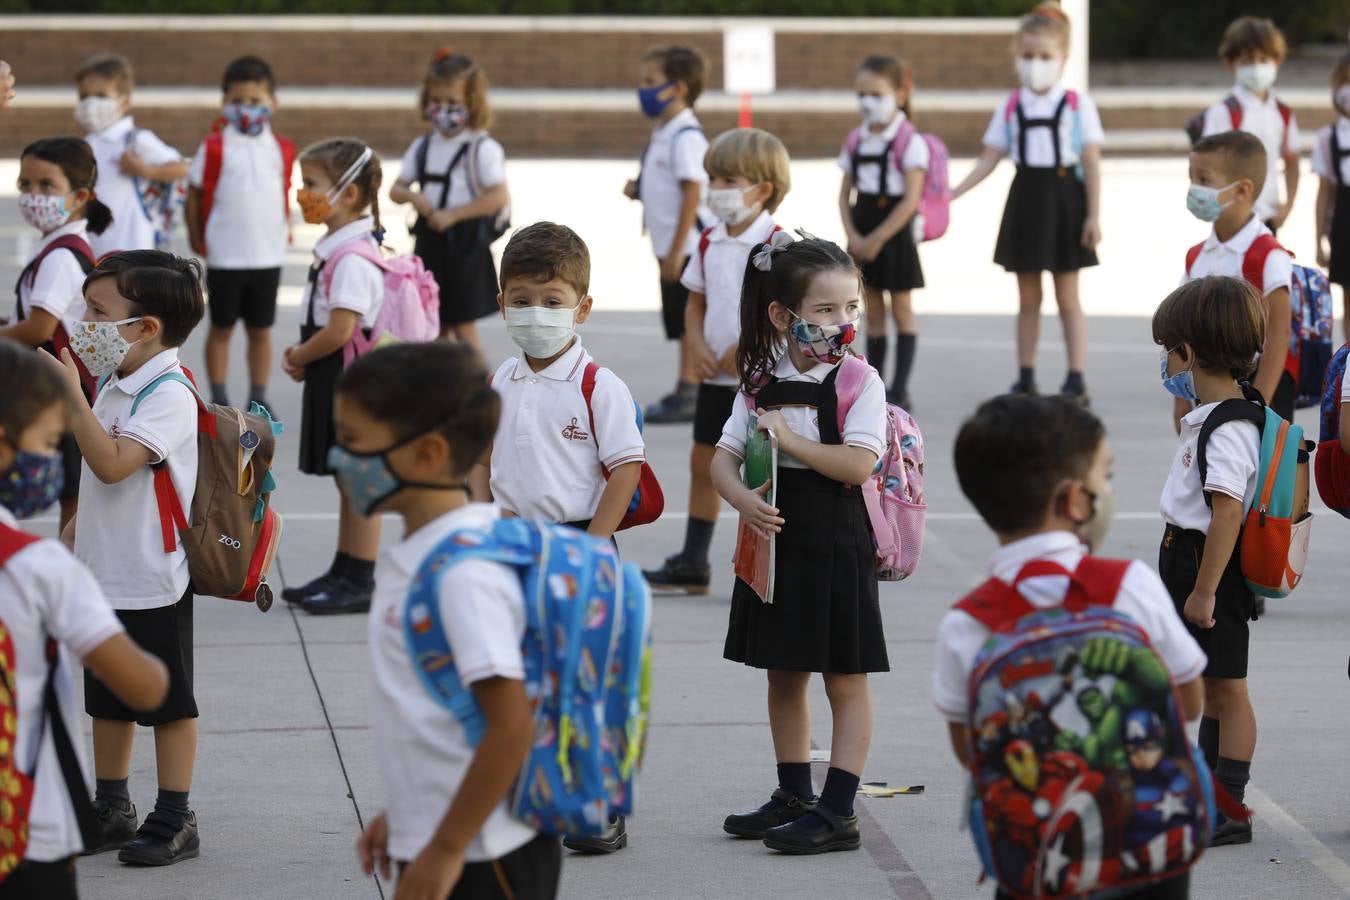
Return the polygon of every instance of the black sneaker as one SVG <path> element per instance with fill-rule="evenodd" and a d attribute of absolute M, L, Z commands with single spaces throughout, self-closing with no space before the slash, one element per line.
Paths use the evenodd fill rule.
<path fill-rule="evenodd" d="M 565 837 L 562 842 L 565 848 L 584 854 L 610 854 L 627 846 L 626 822 L 623 816 L 616 815 L 612 818 L 604 831 L 599 835 L 587 837 Z"/>
<path fill-rule="evenodd" d="M 861 845 L 857 816 L 839 817 L 819 804 L 811 812 L 792 822 L 769 830 L 762 841 L 770 849 L 789 855 L 807 855 L 838 851 L 858 850 Z"/>
<path fill-rule="evenodd" d="M 195 813 L 190 812 L 184 821 L 155 809 L 148 815 L 133 839 L 122 848 L 118 857 L 119 861 L 128 864 L 148 866 L 164 866 L 171 865 L 181 860 L 199 857 L 199 840 Z"/>
<path fill-rule="evenodd" d="M 130 804 L 125 810 L 103 799 L 95 798 L 92 804 L 100 823 L 99 844 L 82 851 L 82 855 L 89 856 L 121 848 L 137 835 L 137 814 L 134 804 Z"/>
<path fill-rule="evenodd" d="M 331 572 L 326 572 L 302 586 L 284 588 L 282 592 L 282 598 L 285 602 L 296 605 L 302 604 L 307 597 L 324 592 L 331 587 L 336 578 Z"/>
<path fill-rule="evenodd" d="M 1085 388 L 1077 389 L 1071 389 L 1066 385 L 1061 388 L 1060 395 L 1076 403 L 1084 409 L 1090 408 L 1090 397 Z"/>
<path fill-rule="evenodd" d="M 1016 395 L 1038 396 L 1039 392 L 1036 383 L 1032 382 L 1028 384 L 1018 381 L 1013 384 L 1009 389 L 1009 394 Z"/>
<path fill-rule="evenodd" d="M 365 613 L 369 611 L 374 585 L 358 585 L 344 578 L 337 578 L 323 591 L 306 597 L 301 604 L 303 610 L 314 615 Z"/>
<path fill-rule="evenodd" d="M 693 421 L 696 407 L 696 393 L 690 392 L 685 394 L 673 393 L 668 395 L 645 409 L 643 415 L 646 424 L 667 424 L 688 423 Z"/>
<path fill-rule="evenodd" d="M 726 816 L 723 827 L 726 833 L 739 837 L 763 839 L 769 830 L 795 821 L 816 808 L 816 799 L 804 800 L 793 793 L 780 787 L 774 791 L 769 802 L 750 812 Z"/>
<path fill-rule="evenodd" d="M 1230 845 L 1249 844 L 1253 839 L 1253 828 L 1250 821 L 1245 822 L 1234 818 L 1223 817 L 1211 836 L 1209 847 Z"/>
<path fill-rule="evenodd" d="M 710 566 L 706 562 L 700 565 L 688 560 L 679 553 L 666 559 L 661 568 L 656 570 L 644 570 L 643 574 L 653 590 L 680 591 L 692 595 L 705 595 L 709 592 L 710 580 Z"/>

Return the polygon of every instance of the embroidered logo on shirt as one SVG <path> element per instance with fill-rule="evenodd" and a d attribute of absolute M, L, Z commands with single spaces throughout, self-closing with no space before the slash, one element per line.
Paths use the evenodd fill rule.
<path fill-rule="evenodd" d="M 574 417 L 569 425 L 564 428 L 561 433 L 564 439 L 571 441 L 587 441 L 589 438 L 589 434 L 579 426 L 578 419 Z"/>
<path fill-rule="evenodd" d="M 1192 451 L 1188 446 L 1182 458 L 1182 468 L 1189 469 L 1192 463 Z"/>

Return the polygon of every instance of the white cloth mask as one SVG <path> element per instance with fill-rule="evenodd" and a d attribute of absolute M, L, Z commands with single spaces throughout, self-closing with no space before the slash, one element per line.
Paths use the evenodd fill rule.
<path fill-rule="evenodd" d="M 101 131 L 115 123 L 122 117 L 119 101 L 114 98 L 99 96 L 91 96 L 79 100 L 74 111 L 74 120 L 83 128 L 90 133 Z"/>
<path fill-rule="evenodd" d="M 758 213 L 758 204 L 749 207 L 745 203 L 745 193 L 748 188 L 731 187 L 733 188 L 709 189 L 707 202 L 709 210 L 722 222 L 730 226 L 740 225 Z"/>
<path fill-rule="evenodd" d="M 1028 59 L 1019 57 L 1015 63 L 1020 83 L 1025 87 L 1036 93 L 1043 93 L 1051 89 L 1059 81 L 1063 65 L 1063 61 L 1059 59 L 1046 59 L 1040 58 Z"/>
<path fill-rule="evenodd" d="M 505 321 L 507 333 L 527 356 L 537 359 L 548 359 L 560 353 L 568 344 L 574 334 L 576 308 L 549 308 L 533 306 L 522 308 L 509 308 L 505 310 Z"/>
<path fill-rule="evenodd" d="M 866 124 L 875 126 L 889 124 L 895 116 L 898 108 L 894 94 L 884 94 L 879 96 L 869 95 L 859 95 L 858 102 L 861 117 Z"/>
<path fill-rule="evenodd" d="M 1262 93 L 1268 90 L 1275 83 L 1279 67 L 1273 62 L 1258 63 L 1239 65 L 1236 69 L 1236 80 L 1239 85 L 1254 93 Z"/>

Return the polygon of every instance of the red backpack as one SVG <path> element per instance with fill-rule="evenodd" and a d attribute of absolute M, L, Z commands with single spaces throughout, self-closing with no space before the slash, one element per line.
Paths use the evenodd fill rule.
<path fill-rule="evenodd" d="M 206 228 L 211 211 L 223 164 L 223 133 L 221 129 L 226 120 L 218 119 L 204 141 L 205 154 L 200 206 L 200 225 L 203 244 L 205 241 Z M 290 190 L 294 165 L 297 155 L 295 142 L 273 133 L 282 157 L 282 197 L 286 220 L 289 228 L 290 216 Z"/>
<path fill-rule="evenodd" d="M 658 480 L 648 462 L 644 459 L 637 489 L 631 502 L 616 530 L 622 530 L 656 521 L 664 511 L 664 496 Z M 596 430 L 592 401 L 599 365 L 591 360 L 583 372 L 582 391 L 586 404 L 591 431 L 598 450 L 599 440 Z M 641 408 L 634 402 L 639 432 L 643 430 L 643 418 Z M 611 472 L 602 464 L 603 475 L 607 482 Z"/>
<path fill-rule="evenodd" d="M 25 266 L 15 284 L 17 316 L 23 318 L 21 287 L 26 279 L 30 289 L 34 284 L 40 267 L 43 261 L 55 251 L 62 249 L 69 250 L 75 257 L 86 276 L 96 265 L 94 254 L 86 238 L 78 234 L 67 234 L 57 238 L 45 247 Z M 69 333 L 64 322 L 59 321 L 47 348 L 56 358 L 61 359 L 61 351 L 70 347 Z M 92 397 L 95 387 L 95 380 L 78 356 L 72 352 L 72 357 L 75 361 L 87 399 Z"/>

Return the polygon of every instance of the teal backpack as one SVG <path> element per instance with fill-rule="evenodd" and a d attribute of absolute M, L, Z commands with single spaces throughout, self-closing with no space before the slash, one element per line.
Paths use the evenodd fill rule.
<path fill-rule="evenodd" d="M 613 544 L 565 526 L 502 518 L 487 531 L 467 529 L 450 534 L 423 560 L 411 583 L 404 616 L 404 633 L 418 678 L 434 700 L 456 716 L 472 746 L 480 741 L 486 723 L 474 696 L 459 678 L 440 614 L 441 585 L 457 564 L 470 559 L 488 559 L 513 569 L 521 580 L 525 601 L 526 625 L 522 645 L 526 692 L 534 704 L 534 741 L 508 802 L 512 815 L 543 834 L 586 836 L 600 834 L 614 812 L 625 816 L 633 811 L 636 776 L 645 744 L 650 688 L 651 594 L 636 564 L 621 564 Z"/>

